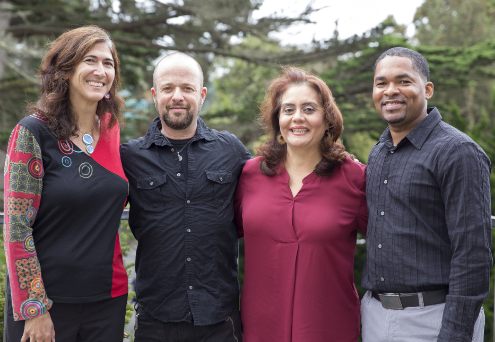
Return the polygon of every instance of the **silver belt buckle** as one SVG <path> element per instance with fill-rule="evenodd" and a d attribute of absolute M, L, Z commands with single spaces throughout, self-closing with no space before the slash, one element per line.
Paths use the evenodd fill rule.
<path fill-rule="evenodd" d="M 383 307 L 387 309 L 399 310 L 403 310 L 403 307 L 400 298 L 401 297 L 397 294 L 379 294 L 380 300 L 382 304 Z"/>

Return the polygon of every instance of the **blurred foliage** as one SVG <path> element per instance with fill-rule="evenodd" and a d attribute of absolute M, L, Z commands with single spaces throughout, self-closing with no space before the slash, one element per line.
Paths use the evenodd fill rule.
<path fill-rule="evenodd" d="M 492 24 L 495 17 L 495 0 L 427 0 L 423 4 L 416 12 L 413 20 L 416 27 L 416 37 L 421 45 L 436 46 L 471 46 L 481 42 L 495 39 L 495 25 Z"/>

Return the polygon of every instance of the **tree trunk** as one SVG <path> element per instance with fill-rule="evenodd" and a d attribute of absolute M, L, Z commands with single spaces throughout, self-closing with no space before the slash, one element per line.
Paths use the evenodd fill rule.
<path fill-rule="evenodd" d="M 5 33 L 5 30 L 9 27 L 10 23 L 12 5 L 10 2 L 4 1 L 0 1 L 0 38 L 1 40 Z M 5 50 L 0 48 L 0 79 L 2 79 L 4 70 L 4 61 L 6 57 L 6 52 Z"/>
<path fill-rule="evenodd" d="M 0 0 L 0 41 L 5 35 L 5 30 L 9 27 L 11 15 L 12 4 L 6 1 Z M 7 53 L 4 49 L 0 48 L 0 81 L 3 77 L 4 69 L 5 65 L 4 61 L 5 61 L 7 57 Z M 3 175 L 4 168 L 5 152 L 0 150 L 0 171 Z M 3 191 L 3 182 L 0 186 L 1 191 L 0 198 L 0 210 L 3 211 L 3 198 L 4 200 Z M 1 115 L 4 113 L 0 113 L 1 118 L 2 122 L 0 129 L 6 129 L 6 115 Z M 0 108 L 2 108 L 2 104 L 0 99 Z"/>

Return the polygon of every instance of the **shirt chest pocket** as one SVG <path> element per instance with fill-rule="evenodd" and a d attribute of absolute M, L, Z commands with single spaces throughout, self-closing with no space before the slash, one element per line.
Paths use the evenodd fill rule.
<path fill-rule="evenodd" d="M 205 196 L 203 199 L 203 203 L 217 208 L 221 208 L 225 205 L 230 202 L 232 196 L 231 192 L 232 188 L 232 174 L 230 171 L 222 170 L 218 170 L 214 171 L 206 170 L 206 177 Z"/>
<path fill-rule="evenodd" d="M 172 200 L 167 182 L 167 173 L 162 174 L 149 176 L 148 177 L 137 180 L 137 187 L 139 190 L 140 196 L 143 202 L 143 208 L 152 211 L 161 211 L 165 209 L 174 205 L 174 203 Z"/>

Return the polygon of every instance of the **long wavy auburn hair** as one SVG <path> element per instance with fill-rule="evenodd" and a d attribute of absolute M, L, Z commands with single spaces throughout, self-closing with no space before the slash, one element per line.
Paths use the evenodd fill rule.
<path fill-rule="evenodd" d="M 68 83 L 69 75 L 96 43 L 105 42 L 109 47 L 114 61 L 115 77 L 109 92 L 110 96 L 108 100 L 104 98 L 98 102 L 96 113 L 100 119 L 107 112 L 111 114 L 111 118 L 108 124 L 108 129 L 122 122 L 121 112 L 125 102 L 118 93 L 121 88 L 119 68 L 120 64 L 117 54 L 116 48 L 107 32 L 97 26 L 91 25 L 71 30 L 64 33 L 48 45 L 48 51 L 41 63 L 39 74 L 41 81 L 40 97 L 36 105 L 28 105 L 29 111 L 34 111 L 47 118 L 49 130 L 60 140 L 65 140 L 77 134 L 78 128 L 74 110 L 70 101 Z"/>
<path fill-rule="evenodd" d="M 343 120 L 342 115 L 336 104 L 331 92 L 326 83 L 316 76 L 299 68 L 293 67 L 287 67 L 282 69 L 280 77 L 273 80 L 268 88 L 265 98 L 261 106 L 259 116 L 259 120 L 265 130 L 268 140 L 257 149 L 258 155 L 262 157 L 259 167 L 261 173 L 270 176 L 276 174 L 278 166 L 285 160 L 287 153 L 287 144 L 281 145 L 277 142 L 277 136 L 281 134 L 279 122 L 279 118 L 281 107 L 281 100 L 283 95 L 288 88 L 294 85 L 306 85 L 312 88 L 319 94 L 324 111 L 325 117 L 329 124 L 327 128 L 332 137 L 330 142 L 325 141 L 325 136 L 321 141 L 319 147 L 322 156 L 322 160 L 316 165 L 314 172 L 320 177 L 329 177 L 337 165 L 342 165 L 346 158 L 352 156 L 346 152 L 344 146 L 339 138 L 343 130 Z"/>

